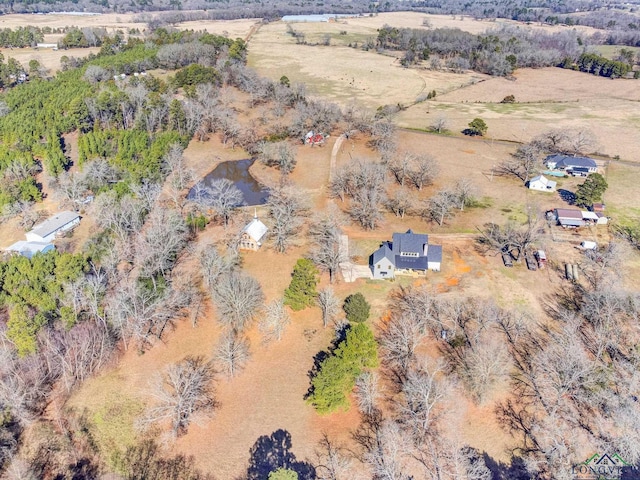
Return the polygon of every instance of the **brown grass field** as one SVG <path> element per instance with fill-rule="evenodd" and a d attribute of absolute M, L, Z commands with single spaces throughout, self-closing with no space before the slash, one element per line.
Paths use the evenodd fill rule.
<path fill-rule="evenodd" d="M 530 192 L 519 181 L 493 174 L 495 167 L 515 151 L 516 144 L 552 127 L 587 127 L 596 133 L 602 153 L 621 156 L 625 163 L 613 161 L 604 169 L 610 186 L 605 197 L 609 214 L 621 221 L 640 220 L 640 191 L 637 187 L 638 166 L 632 163 L 640 158 L 639 84 L 633 81 L 604 79 L 561 69 L 519 70 L 514 81 L 471 73 L 460 74 L 401 68 L 394 58 L 347 47 L 348 42 L 363 41 L 385 23 L 420 28 L 425 15 L 394 13 L 324 24 L 294 24 L 312 40 L 331 34 L 331 47 L 296 45 L 281 21 L 261 26 L 249 42 L 249 63 L 263 75 L 276 80 L 285 74 L 294 82 L 306 82 L 310 94 L 346 105 L 352 102 L 374 109 L 383 104 L 411 104 L 421 93 L 436 89 L 436 99 L 409 107 L 397 116 L 398 125 L 425 130 L 437 115 L 446 115 L 453 135 L 437 135 L 407 130 L 398 132 L 400 151 L 431 153 L 441 166 L 437 183 L 413 194 L 416 208 L 436 191 L 466 176 L 477 186 L 478 206 L 458 213 L 441 227 L 414 215 L 401 219 L 386 213 L 379 229 L 368 232 L 353 224 L 344 228 L 363 264 L 373 249 L 394 232 L 409 229 L 429 233 L 432 242 L 444 245 L 443 271 L 420 279 L 405 278 L 392 282 L 359 281 L 334 285 L 340 298 L 360 290 L 373 305 L 372 325 L 384 314 L 389 292 L 400 285 L 425 282 L 436 294 L 490 296 L 505 307 L 532 310 L 544 319 L 546 298 L 564 285 L 560 273 L 563 262 L 576 260 L 580 254 L 574 247 L 583 239 L 609 241 L 608 231 L 603 227 L 574 234 L 569 242 L 555 242 L 545 233 L 540 243 L 549 256 L 549 268 L 531 273 L 521 263 L 506 269 L 498 257 L 479 254 L 472 235 L 486 222 L 523 221 L 525 204 L 534 204 L 541 211 L 564 205 L 558 194 Z M 252 445 L 262 436 L 283 428 L 292 435 L 293 451 L 298 460 L 313 459 L 315 443 L 324 432 L 354 448 L 350 433 L 360 422 L 356 408 L 321 418 L 304 402 L 314 355 L 329 345 L 333 331 L 323 329 L 317 307 L 294 314 L 282 341 L 264 345 L 255 326 L 249 333 L 252 357 L 244 371 L 234 380 L 219 379 L 217 390 L 220 406 L 213 417 L 191 427 L 186 435 L 167 447 L 172 453 L 181 452 L 194 455 L 199 466 L 222 479 L 234 478 L 247 469 Z M 214 307 L 207 301 L 196 327 L 185 319 L 161 342 L 142 355 L 130 348 L 112 369 L 86 382 L 68 403 L 73 409 L 86 410 L 99 444 L 108 451 L 133 443 L 137 434 L 133 426 L 149 396 L 149 382 L 160 370 L 190 354 L 210 357 L 221 332 Z M 492 412 L 501 392 L 479 407 L 459 401 L 451 407 L 462 413 L 457 421 L 461 439 L 498 460 L 508 460 L 507 451 L 516 441 L 497 426 Z M 290 179 L 305 192 L 312 211 L 325 209 L 329 201 L 326 195 L 332 148 L 339 132 L 334 132 L 324 147 L 296 147 L 298 164 Z M 267 244 L 261 252 L 243 254 L 243 269 L 260 281 L 268 302 L 282 296 L 296 260 L 307 253 L 308 246 L 303 239 L 286 255 L 278 255 Z M 59 26 L 70 24 L 133 28 L 132 17 L 124 15 L 82 16 L 0 16 L 0 27 L 33 24 Z M 216 136 L 205 142 L 192 141 L 185 153 L 188 166 L 201 178 L 221 161 L 248 158 L 245 151 L 224 147 Z M 374 162 L 379 156 L 367 146 L 365 136 L 356 134 L 343 142 L 337 156 L 338 167 L 359 158 Z M 246 36 L 255 23 L 254 19 L 232 22 L 189 22 L 179 26 L 234 36 Z M 456 26 L 476 34 L 500 23 L 445 17 L 428 16 L 433 27 Z M 196 244 L 219 242 L 243 226 L 242 219 L 254 213 L 248 208 L 228 230 L 212 225 L 199 235 Z M 468 138 L 456 134 L 478 115 L 489 124 L 488 138 Z M 89 213 L 67 243 L 69 249 L 78 249 L 94 228 Z M 640 256 L 630 255 L 624 285 L 635 289 L 640 281 Z M 2 226 L 3 247 L 23 236 L 13 222 Z M 257 164 L 252 172 L 267 184 L 278 180 L 278 172 Z M 177 267 L 177 274 L 195 275 L 196 259 L 189 257 Z M 31 55 L 70 54 L 66 52 L 24 51 L 5 52 L 5 57 L 24 53 L 24 64 Z M 581 179 L 559 179 L 559 187 L 574 191 Z M 232 93 L 241 115 L 247 116 L 243 93 Z M 52 195 L 40 207 L 52 213 L 60 207 Z M 519 103 L 508 105 L 497 103 L 511 93 Z M 60 58 L 52 55 L 41 60 L 52 66 Z M 73 155 L 75 136 L 65 137 Z M 346 212 L 349 204 L 335 203 Z"/>

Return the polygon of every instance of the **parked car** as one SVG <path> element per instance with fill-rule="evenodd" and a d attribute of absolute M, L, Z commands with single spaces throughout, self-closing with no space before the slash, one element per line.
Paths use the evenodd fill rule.
<path fill-rule="evenodd" d="M 511 255 L 508 253 L 504 253 L 503 251 L 502 255 L 502 259 L 505 267 L 513 267 L 513 264 Z"/>
<path fill-rule="evenodd" d="M 528 270 L 536 271 L 538 267 L 537 263 L 533 256 L 531 254 L 527 254 L 525 257 L 526 262 Z"/>

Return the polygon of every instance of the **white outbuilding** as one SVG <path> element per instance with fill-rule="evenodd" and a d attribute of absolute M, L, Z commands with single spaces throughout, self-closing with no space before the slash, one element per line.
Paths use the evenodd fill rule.
<path fill-rule="evenodd" d="M 554 181 L 548 179 L 542 175 L 538 175 L 529 181 L 528 188 L 532 190 L 548 192 L 555 192 L 557 183 Z"/>

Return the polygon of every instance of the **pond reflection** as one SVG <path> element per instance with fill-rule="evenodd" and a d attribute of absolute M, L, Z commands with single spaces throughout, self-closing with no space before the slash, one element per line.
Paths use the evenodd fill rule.
<path fill-rule="evenodd" d="M 249 169 L 255 160 L 253 159 L 245 159 L 237 161 L 226 161 L 221 163 L 212 171 L 208 174 L 195 186 L 190 190 L 187 196 L 188 199 L 194 199 L 196 193 L 204 186 L 210 186 L 213 180 L 224 178 L 231 180 L 238 189 L 242 192 L 244 199 L 242 205 L 252 206 L 264 204 L 268 196 L 268 190 L 261 184 L 250 174 Z"/>

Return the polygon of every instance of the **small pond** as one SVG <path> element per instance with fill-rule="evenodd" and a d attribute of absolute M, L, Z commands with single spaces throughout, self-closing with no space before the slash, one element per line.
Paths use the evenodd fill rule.
<path fill-rule="evenodd" d="M 208 187 L 213 180 L 224 178 L 231 180 L 238 189 L 242 192 L 244 199 L 242 205 L 251 206 L 264 204 L 268 196 L 268 190 L 261 184 L 250 174 L 249 169 L 255 160 L 253 159 L 246 159 L 235 161 L 226 161 L 221 163 L 213 170 L 203 178 L 199 184 L 203 184 Z M 195 195 L 197 186 L 194 186 L 188 193 L 187 198 L 192 199 Z"/>

